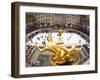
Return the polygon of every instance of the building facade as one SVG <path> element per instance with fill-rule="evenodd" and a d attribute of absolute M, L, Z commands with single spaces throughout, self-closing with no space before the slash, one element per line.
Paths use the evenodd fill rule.
<path fill-rule="evenodd" d="M 49 24 L 51 26 L 57 24 L 61 24 L 61 25 L 65 24 L 65 15 L 59 14 L 45 13 L 41 13 L 37 15 L 37 22 L 42 23 Z"/>
<path fill-rule="evenodd" d="M 71 14 L 60 14 L 46 13 L 33 13 L 34 17 L 35 15 L 36 22 L 40 24 L 40 26 L 49 26 L 58 25 L 56 24 L 61 25 L 65 25 L 67 27 L 71 27 L 76 26 L 80 24 L 80 15 L 77 15 L 73 14 L 75 15 Z"/>
<path fill-rule="evenodd" d="M 69 27 L 75 27 L 79 25 L 80 23 L 80 15 L 77 15 L 73 14 L 75 15 L 70 14 L 68 15 L 66 15 L 66 26 Z"/>

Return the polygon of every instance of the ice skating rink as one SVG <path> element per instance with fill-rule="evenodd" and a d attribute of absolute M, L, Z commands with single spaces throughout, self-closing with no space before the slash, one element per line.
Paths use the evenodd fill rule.
<path fill-rule="evenodd" d="M 55 42 L 56 40 L 56 43 L 59 39 L 59 36 L 57 34 L 59 33 L 55 32 L 51 33 L 47 32 L 49 33 L 43 32 L 45 33 L 41 33 L 37 34 L 30 39 L 29 40 L 26 44 L 29 45 L 33 45 L 33 46 L 37 44 L 41 46 L 44 45 L 46 45 L 47 41 L 48 43 L 47 38 L 48 34 L 51 34 L 52 36 L 52 41 Z M 62 33 L 62 38 L 64 42 L 64 43 L 66 46 L 69 45 L 76 44 L 74 45 L 79 45 L 88 44 L 88 42 L 80 35 L 76 33 L 71 33 L 67 32 L 69 33 Z"/>

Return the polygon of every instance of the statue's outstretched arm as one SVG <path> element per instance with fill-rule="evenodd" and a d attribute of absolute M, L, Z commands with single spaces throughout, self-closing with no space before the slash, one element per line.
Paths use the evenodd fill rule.
<path fill-rule="evenodd" d="M 81 50 L 81 48 L 75 48 L 75 50 Z"/>
<path fill-rule="evenodd" d="M 46 51 L 47 49 L 47 47 L 44 48 L 40 48 L 39 46 L 35 46 L 39 49 L 40 52 Z"/>
<path fill-rule="evenodd" d="M 70 50 L 70 51 L 77 50 L 75 51 L 81 50 L 81 48 L 77 48 L 75 47 L 77 46 L 73 45 Z"/>

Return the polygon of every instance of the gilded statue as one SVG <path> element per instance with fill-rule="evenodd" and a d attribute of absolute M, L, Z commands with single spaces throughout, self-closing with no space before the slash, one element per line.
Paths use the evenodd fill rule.
<path fill-rule="evenodd" d="M 40 48 L 38 45 L 36 46 L 39 50 L 40 52 L 47 51 L 51 52 L 52 54 L 51 58 L 50 59 L 51 64 L 54 65 L 65 65 L 76 64 L 80 64 L 80 56 L 79 56 L 77 51 L 81 49 L 77 48 L 75 47 L 77 46 L 73 45 L 72 44 L 71 48 L 68 48 L 64 46 L 64 41 L 63 43 L 62 38 L 60 38 L 61 40 L 61 42 L 54 42 L 52 41 L 52 37 L 50 33 L 47 37 L 48 42 L 46 46 L 44 48 Z M 59 37 L 61 37 L 62 32 L 63 34 L 63 30 L 59 30 L 58 33 Z"/>

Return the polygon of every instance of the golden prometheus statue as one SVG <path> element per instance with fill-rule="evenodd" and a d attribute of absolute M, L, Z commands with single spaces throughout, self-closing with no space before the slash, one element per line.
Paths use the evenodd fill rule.
<path fill-rule="evenodd" d="M 60 36 L 59 40 L 60 38 L 59 42 L 52 42 L 52 37 L 50 33 L 47 37 L 48 42 L 46 46 L 47 47 L 41 48 L 37 45 L 36 47 L 38 48 L 40 52 L 47 51 L 51 52 L 52 54 L 50 59 L 50 63 L 53 65 L 67 65 L 76 64 L 80 64 L 80 57 L 77 51 L 81 49 L 77 48 L 75 47 L 77 46 L 73 45 L 72 44 L 71 48 L 68 48 L 64 46 L 64 43 L 61 37 L 61 36 L 63 32 L 63 30 L 59 30 L 58 33 L 59 38 Z"/>

